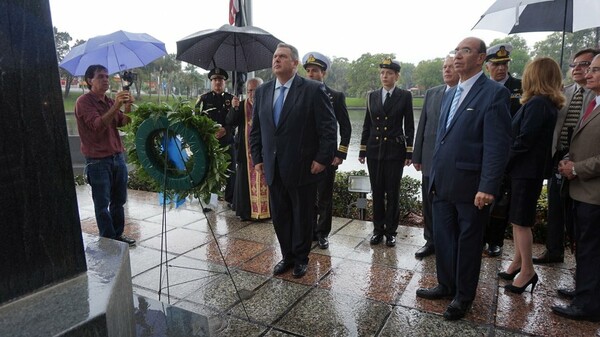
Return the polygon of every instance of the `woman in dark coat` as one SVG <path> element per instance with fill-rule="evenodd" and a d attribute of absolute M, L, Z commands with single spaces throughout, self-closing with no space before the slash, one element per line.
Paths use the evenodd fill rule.
<path fill-rule="evenodd" d="M 513 118 L 512 125 L 514 140 L 510 150 L 507 172 L 511 180 L 511 195 L 509 219 L 512 225 L 515 250 L 513 260 L 506 271 L 498 274 L 502 279 L 515 280 L 504 288 L 508 291 L 521 294 L 530 284 L 532 293 L 539 279 L 533 267 L 532 258 L 533 237 L 531 227 L 535 224 L 536 207 L 544 179 L 550 177 L 551 171 L 551 144 L 558 111 L 565 103 L 565 99 L 562 93 L 562 77 L 558 64 L 552 59 L 544 57 L 535 60 L 526 66 L 523 76 L 523 94 L 521 99 L 522 107 Z"/>

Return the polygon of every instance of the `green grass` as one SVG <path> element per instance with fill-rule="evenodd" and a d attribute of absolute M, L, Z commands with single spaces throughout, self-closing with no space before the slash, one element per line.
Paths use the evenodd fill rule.
<path fill-rule="evenodd" d="M 75 102 L 79 96 L 83 93 L 79 90 L 72 90 L 67 98 L 63 97 L 64 103 L 64 107 L 66 112 L 73 112 L 74 108 Z M 365 98 L 346 97 L 346 103 L 348 107 L 357 107 L 361 108 L 366 106 Z M 136 99 L 136 104 L 139 104 L 147 102 L 151 102 L 158 103 L 158 96 L 155 94 L 151 96 L 146 95 L 142 95 L 140 99 Z M 413 97 L 413 108 L 422 108 L 423 102 L 423 97 Z M 165 97 L 164 95 L 160 97 L 161 102 L 170 102 L 174 99 L 171 97 Z"/>
<path fill-rule="evenodd" d="M 346 105 L 349 107 L 365 107 L 366 105 L 366 99 L 362 98 L 346 97 Z M 423 97 L 414 97 L 413 95 L 413 107 L 416 108 L 422 108 L 423 104 Z"/>
<path fill-rule="evenodd" d="M 63 99 L 65 112 L 73 112 L 74 110 L 75 103 L 78 97 L 82 95 L 82 91 L 79 89 L 77 90 L 72 90 L 67 98 L 65 98 L 63 93 Z M 140 99 L 136 98 L 135 104 L 147 103 L 148 102 L 158 103 L 158 97 L 155 93 L 151 96 L 147 95 L 141 95 Z M 162 94 L 160 97 L 161 102 L 172 103 L 173 101 L 173 97 L 166 97 Z M 195 102 L 195 99 L 192 100 Z"/>

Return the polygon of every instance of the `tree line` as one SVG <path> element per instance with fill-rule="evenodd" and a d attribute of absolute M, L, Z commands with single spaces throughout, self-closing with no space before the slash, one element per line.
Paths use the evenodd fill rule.
<path fill-rule="evenodd" d="M 176 54 L 168 54 L 144 67 L 135 69 L 139 79 L 132 88 L 138 98 L 142 91 L 151 95 L 182 95 L 192 100 L 209 89 L 209 82 L 205 74 L 200 74 L 201 68 L 175 59 Z M 325 84 L 345 93 L 347 97 L 364 97 L 368 91 L 380 87 L 378 64 L 386 57 L 395 58 L 395 54 L 376 53 L 378 54 L 364 53 L 357 60 L 351 61 L 344 57 L 331 57 L 332 63 L 325 80 Z M 562 32 L 555 32 L 547 36 L 547 38 L 534 44 L 532 48 L 528 47 L 525 39 L 517 34 L 494 40 L 488 43 L 488 47 L 500 43 L 510 43 L 513 47 L 511 54 L 510 72 L 513 76 L 520 77 L 527 62 L 539 56 L 548 56 L 559 62 L 561 53 Z M 438 58 L 420 61 L 417 65 L 401 62 L 401 75 L 398 85 L 403 88 L 416 90 L 421 93 L 430 88 L 442 84 L 442 65 L 446 55 L 442 55 Z M 594 28 L 573 33 L 566 33 L 562 66 L 563 74 L 567 74 L 572 55 L 581 49 L 600 46 L 600 28 Z M 57 57 L 59 62 L 65 57 L 71 48 L 86 42 L 78 39 L 71 44 L 72 38 L 68 32 L 61 32 L 54 28 Z M 265 80 L 271 80 L 273 76 L 270 69 L 255 71 L 255 76 L 261 77 Z M 60 69 L 61 78 L 70 83 L 74 78 L 67 72 Z M 69 97 L 70 87 L 66 86 L 64 96 Z M 304 75 L 304 69 L 300 66 L 299 74 Z M 565 75 L 566 83 L 570 81 Z"/>

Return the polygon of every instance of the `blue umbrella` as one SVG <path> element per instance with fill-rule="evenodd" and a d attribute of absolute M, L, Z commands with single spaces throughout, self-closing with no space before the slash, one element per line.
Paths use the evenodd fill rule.
<path fill-rule="evenodd" d="M 86 42 L 71 49 L 70 51 L 60 63 L 59 66 L 75 76 L 79 76 L 84 75 L 86 70 L 90 65 L 99 64 L 105 66 L 110 74 L 134 68 L 145 66 L 158 58 L 167 54 L 164 43 L 145 33 L 133 33 L 122 31 L 118 31 L 110 34 L 98 36 L 91 38 Z"/>

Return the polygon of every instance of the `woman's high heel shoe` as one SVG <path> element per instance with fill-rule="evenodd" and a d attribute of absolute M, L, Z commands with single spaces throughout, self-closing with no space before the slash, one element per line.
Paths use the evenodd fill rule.
<path fill-rule="evenodd" d="M 533 293 L 533 291 L 539 279 L 537 274 L 534 274 L 534 275 L 525 285 L 521 287 L 517 287 L 512 284 L 505 285 L 505 289 L 513 293 L 520 294 L 522 294 L 529 285 L 531 284 L 531 293 Z"/>
<path fill-rule="evenodd" d="M 520 272 L 521 268 L 518 268 L 518 269 L 511 273 L 503 272 L 498 272 L 497 274 L 501 279 L 508 280 L 513 280 L 516 275 Z"/>

